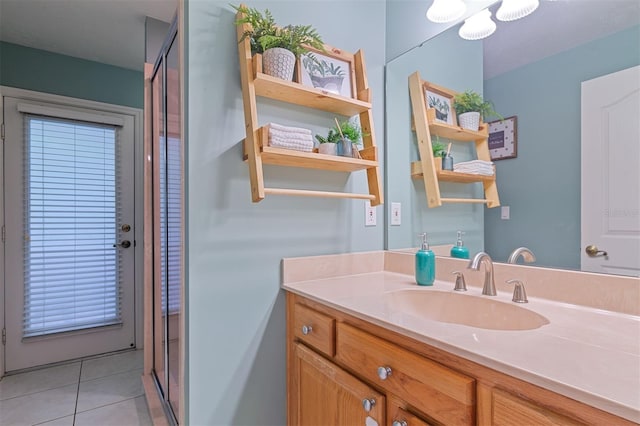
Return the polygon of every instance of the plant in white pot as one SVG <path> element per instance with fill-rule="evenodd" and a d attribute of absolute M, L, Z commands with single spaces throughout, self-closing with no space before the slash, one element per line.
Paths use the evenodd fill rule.
<path fill-rule="evenodd" d="M 308 46 L 323 51 L 324 47 L 321 37 L 314 28 L 309 25 L 290 25 L 278 28 L 273 17 L 268 9 L 263 13 L 256 9 L 243 6 L 233 6 L 242 16 L 236 20 L 236 25 L 249 24 L 250 29 L 245 30 L 240 40 L 242 42 L 249 37 L 251 48 L 253 54 L 259 53 L 263 54 L 263 70 L 265 74 L 277 77 L 292 82 L 296 59 L 301 55 L 309 52 Z"/>
<path fill-rule="evenodd" d="M 492 103 L 484 100 L 480 94 L 472 90 L 468 90 L 462 93 L 459 93 L 454 96 L 454 108 L 456 112 L 458 120 L 458 125 L 463 128 L 476 131 L 479 129 L 480 121 L 482 119 L 489 116 L 496 116 L 502 120 L 502 116 L 495 111 Z"/>
<path fill-rule="evenodd" d="M 341 137 L 339 133 L 333 129 L 330 129 L 326 137 L 319 135 L 314 136 L 318 140 L 319 144 L 318 150 L 320 154 L 331 155 L 337 155 L 337 145 L 340 141 Z"/>

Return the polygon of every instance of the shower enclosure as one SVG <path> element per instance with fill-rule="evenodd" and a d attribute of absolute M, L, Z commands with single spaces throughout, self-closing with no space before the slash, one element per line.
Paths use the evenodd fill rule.
<path fill-rule="evenodd" d="M 178 424 L 182 418 L 183 370 L 183 310 L 184 264 L 183 237 L 184 233 L 183 184 L 183 142 L 181 134 L 181 118 L 179 66 L 180 62 L 177 23 L 175 19 L 155 64 L 146 64 L 145 75 L 145 277 L 145 369 L 143 378 L 151 415 L 163 415 L 171 422 Z"/>

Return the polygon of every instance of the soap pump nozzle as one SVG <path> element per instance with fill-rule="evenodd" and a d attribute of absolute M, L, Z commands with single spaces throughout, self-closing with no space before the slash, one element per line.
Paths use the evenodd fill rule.
<path fill-rule="evenodd" d="M 421 242 L 421 250 L 429 250 L 429 246 L 427 240 L 427 233 L 421 233 L 420 236 L 422 241 Z"/>
<path fill-rule="evenodd" d="M 463 247 L 464 245 L 462 238 L 462 237 L 465 233 L 462 231 L 457 231 L 457 239 L 456 246 L 459 247 Z"/>

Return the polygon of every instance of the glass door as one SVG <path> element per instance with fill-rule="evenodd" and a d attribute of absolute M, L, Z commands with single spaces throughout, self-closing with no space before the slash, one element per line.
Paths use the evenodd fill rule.
<path fill-rule="evenodd" d="M 153 130 L 152 134 L 153 188 L 153 232 L 154 248 L 153 311 L 154 373 L 163 398 L 175 420 L 179 418 L 181 385 L 182 307 L 183 273 L 183 148 L 180 130 L 180 93 L 178 65 L 179 55 L 175 28 L 174 26 L 155 67 L 156 71 L 152 78 L 152 116 Z"/>

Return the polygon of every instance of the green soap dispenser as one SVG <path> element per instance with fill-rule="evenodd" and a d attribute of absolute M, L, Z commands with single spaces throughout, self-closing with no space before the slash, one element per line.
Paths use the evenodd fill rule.
<path fill-rule="evenodd" d="M 457 239 L 456 246 L 452 247 L 450 253 L 451 257 L 465 259 L 469 259 L 470 256 L 468 248 L 465 247 L 462 239 L 462 235 L 464 235 L 464 232 L 458 230 L 457 235 Z"/>
<path fill-rule="evenodd" d="M 415 275 L 417 284 L 423 286 L 429 286 L 433 285 L 435 278 L 435 255 L 431 249 L 430 251 L 427 239 L 427 234 L 425 233 L 420 234 L 422 239 L 421 248 L 416 252 L 415 259 Z"/>

